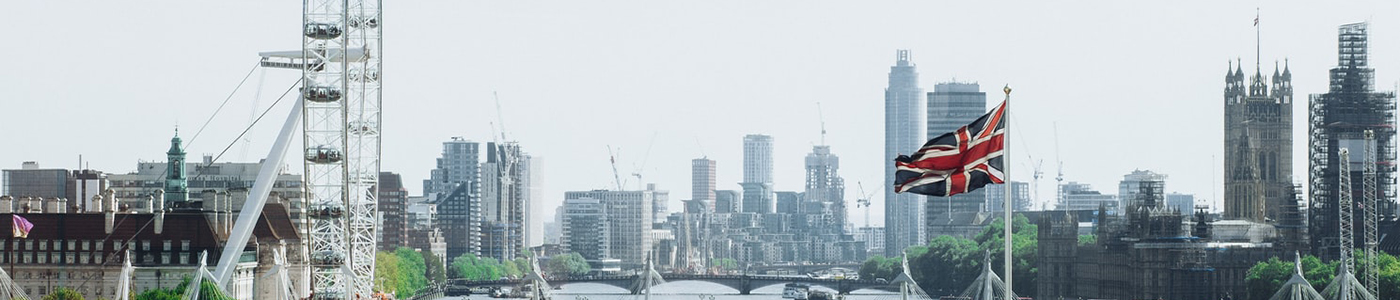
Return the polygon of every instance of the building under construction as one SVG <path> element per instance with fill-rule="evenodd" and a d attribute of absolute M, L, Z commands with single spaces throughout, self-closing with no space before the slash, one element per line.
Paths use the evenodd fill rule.
<path fill-rule="evenodd" d="M 1366 243 L 1360 239 L 1377 230 L 1377 222 L 1387 223 L 1396 219 L 1395 188 L 1395 92 L 1375 92 L 1374 79 L 1375 70 L 1368 66 L 1368 38 L 1367 23 L 1340 25 L 1338 43 L 1339 64 L 1330 70 L 1330 84 L 1328 93 L 1309 95 L 1309 162 L 1311 205 L 1309 212 L 1310 240 L 1313 254 L 1328 260 L 1339 259 L 1342 216 L 1339 216 L 1340 178 L 1350 177 L 1351 203 L 1341 203 L 1357 211 L 1374 213 L 1373 218 L 1357 217 L 1358 222 L 1354 222 L 1355 242 Z M 1352 154 L 1344 161 L 1338 152 L 1342 149 L 1349 149 Z M 1374 143 L 1367 143 L 1366 131 L 1374 132 Z M 1341 176 L 1340 171 L 1350 169 L 1349 176 Z M 1374 168 L 1374 175 L 1364 174 L 1369 168 Z M 1373 160 L 1361 153 L 1375 153 Z M 1364 205 L 1368 200 L 1376 201 L 1375 205 Z M 1347 163 L 1350 168 L 1343 168 L 1340 163 Z M 1375 181 L 1363 183 L 1368 177 Z"/>

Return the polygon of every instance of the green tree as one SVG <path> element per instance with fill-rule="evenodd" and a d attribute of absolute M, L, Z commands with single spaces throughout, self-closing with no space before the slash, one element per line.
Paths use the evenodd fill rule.
<path fill-rule="evenodd" d="M 863 263 L 858 271 L 859 276 L 864 279 L 869 279 L 880 278 L 888 280 L 893 280 L 903 269 L 900 267 L 901 261 L 898 257 L 887 258 L 881 255 L 877 255 L 868 259 Z"/>
<path fill-rule="evenodd" d="M 517 265 L 515 261 L 510 260 L 506 260 L 501 263 L 502 272 L 504 276 L 514 278 L 521 278 L 522 274 L 521 268 Z"/>
<path fill-rule="evenodd" d="M 531 266 L 529 260 L 524 257 L 513 260 L 513 263 L 518 267 L 520 271 L 522 276 L 529 273 Z"/>
<path fill-rule="evenodd" d="M 411 248 L 403 247 L 399 247 L 394 252 L 398 262 L 402 278 L 398 281 L 398 285 L 394 286 L 391 290 L 396 292 L 396 296 L 400 298 L 406 298 L 414 296 L 416 292 L 428 286 L 427 271 L 427 263 L 419 252 Z"/>
<path fill-rule="evenodd" d="M 915 246 L 905 249 L 910 261 L 912 276 L 922 289 L 935 296 L 961 293 L 982 271 L 985 253 L 991 252 L 993 270 L 1002 276 L 1003 222 L 997 219 L 972 239 L 959 238 L 950 236 L 940 236 L 931 240 L 927 246 Z M 1038 247 L 1038 228 L 1021 215 L 1017 215 L 1013 220 L 1012 248 L 1014 259 L 1013 272 L 1016 277 L 1014 288 L 1020 296 L 1036 296 L 1036 254 Z M 864 277 L 892 279 L 902 272 L 899 257 L 887 258 L 877 256 L 869 259 L 863 264 L 859 274 Z"/>
<path fill-rule="evenodd" d="M 1097 243 L 1097 236 L 1092 234 L 1088 234 L 1086 235 L 1082 235 L 1078 236 L 1078 245 L 1083 246 L 1092 245 Z"/>
<path fill-rule="evenodd" d="M 1293 261 L 1285 260 L 1276 257 L 1256 264 L 1246 273 L 1246 280 L 1247 296 L 1249 300 L 1267 299 L 1291 277 L 1294 272 Z M 1395 295 L 1400 295 L 1400 261 L 1395 256 L 1381 251 L 1376 258 L 1380 282 L 1379 286 L 1382 299 L 1391 299 Z M 1302 259 L 1302 267 L 1304 276 L 1314 288 L 1320 291 L 1333 280 L 1340 265 L 1340 261 L 1331 261 L 1325 262 L 1313 256 L 1305 255 Z M 1364 274 L 1366 266 L 1362 263 L 1366 258 L 1363 252 L 1358 250 L 1353 254 L 1356 260 L 1357 274 Z"/>
<path fill-rule="evenodd" d="M 1013 288 L 1018 295 L 1034 297 L 1036 290 L 1036 270 L 1038 242 L 1038 229 L 1036 225 L 1030 224 L 1027 218 L 1020 214 L 1016 214 L 1012 223 L 1012 251 L 1014 262 L 1012 270 L 1016 279 Z M 1004 222 L 998 219 L 993 222 L 979 234 L 974 239 L 982 249 L 990 251 L 993 259 L 992 265 L 994 271 L 1001 272 L 1003 264 L 1004 242 L 1003 238 Z"/>
<path fill-rule="evenodd" d="M 373 288 L 380 291 L 391 292 L 395 291 L 394 288 L 400 286 L 400 281 L 403 280 L 404 274 L 399 261 L 399 257 L 387 252 L 376 252 L 375 268 L 374 272 L 376 281 Z"/>
<path fill-rule="evenodd" d="M 1247 271 L 1245 280 L 1246 288 L 1246 297 L 1250 300 L 1266 300 L 1291 277 L 1295 271 L 1294 262 L 1290 260 L 1281 260 L 1277 256 L 1266 261 L 1258 263 Z M 1329 262 L 1325 263 L 1316 257 L 1306 254 L 1302 259 L 1302 269 L 1305 277 L 1316 290 L 1322 291 L 1335 275 L 1339 262 Z"/>
<path fill-rule="evenodd" d="M 505 275 L 504 268 L 497 260 L 490 258 L 480 258 L 470 253 L 466 253 L 452 260 L 449 276 L 453 278 L 460 278 L 472 280 L 494 280 L 502 278 Z"/>
<path fill-rule="evenodd" d="M 427 251 L 418 252 L 425 263 L 425 277 L 431 281 L 436 282 L 442 282 L 446 281 L 446 275 L 445 266 L 441 264 L 438 256 Z"/>
<path fill-rule="evenodd" d="M 553 277 L 576 276 L 586 275 L 592 268 L 585 259 L 578 253 L 570 253 L 552 256 L 545 265 L 541 266 L 548 275 Z"/>
<path fill-rule="evenodd" d="M 738 265 L 737 261 L 731 258 L 722 258 L 715 260 L 714 265 L 724 270 L 738 270 Z"/>
<path fill-rule="evenodd" d="M 82 300 L 85 298 L 79 293 L 71 289 L 64 287 L 58 287 L 50 293 L 46 295 L 41 298 L 43 300 Z"/>
<path fill-rule="evenodd" d="M 177 300 L 182 299 L 185 291 L 192 281 L 190 277 L 184 277 L 180 283 L 173 288 L 148 289 L 138 293 L 134 293 L 132 299 L 139 300 Z M 225 295 L 211 282 L 207 281 L 202 281 L 200 291 L 200 299 L 223 300 L 233 300 L 233 298 Z"/>
<path fill-rule="evenodd" d="M 984 253 L 973 240 L 958 238 L 950 236 L 940 236 L 929 242 L 928 247 L 915 247 L 910 250 L 910 260 L 912 276 L 926 292 L 932 295 L 952 295 L 960 293 L 968 286 L 981 270 Z M 891 279 L 903 271 L 898 261 L 894 261 L 890 266 Z"/>

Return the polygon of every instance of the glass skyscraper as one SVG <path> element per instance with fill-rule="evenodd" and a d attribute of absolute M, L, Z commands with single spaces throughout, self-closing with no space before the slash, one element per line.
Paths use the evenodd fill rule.
<path fill-rule="evenodd" d="M 896 64 L 892 66 L 888 76 L 888 85 L 885 93 L 885 183 L 892 185 L 895 178 L 894 159 L 901 154 L 910 154 L 917 150 L 925 140 L 924 93 L 918 86 L 918 75 L 908 50 L 896 50 Z M 891 186 L 886 186 L 884 195 L 885 205 L 885 225 L 886 245 L 885 254 L 889 256 L 899 255 L 905 247 L 922 244 L 924 240 L 923 211 L 922 203 L 925 197 L 914 194 L 896 194 Z"/>

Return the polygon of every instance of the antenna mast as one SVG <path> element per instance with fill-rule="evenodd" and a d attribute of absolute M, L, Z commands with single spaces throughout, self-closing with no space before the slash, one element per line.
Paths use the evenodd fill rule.
<path fill-rule="evenodd" d="M 820 140 L 822 145 L 826 145 L 825 140 L 826 133 L 825 126 L 824 117 L 820 103 L 821 102 L 817 102 L 818 114 L 819 112 L 820 132 L 821 136 Z"/>
<path fill-rule="evenodd" d="M 1263 55 L 1259 54 L 1264 52 L 1263 47 L 1263 39 L 1260 38 L 1259 15 L 1259 7 L 1254 7 L 1254 70 L 1260 70 L 1259 63 L 1262 58 L 1263 60 Z"/>

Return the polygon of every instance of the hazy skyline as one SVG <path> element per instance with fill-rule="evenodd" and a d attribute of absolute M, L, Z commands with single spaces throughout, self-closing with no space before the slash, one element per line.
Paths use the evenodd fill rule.
<path fill-rule="evenodd" d="M 1306 97 L 1326 91 L 1327 69 L 1336 65 L 1337 25 L 1370 20 L 1371 62 L 1379 90 L 1393 91 L 1400 73 L 1400 24 L 1376 13 L 1400 11 L 1400 1 L 1370 1 L 1340 3 L 1307 1 L 1217 2 L 879 2 L 725 1 L 700 3 L 635 1 L 549 2 L 386 1 L 384 12 L 384 79 L 383 170 L 402 174 L 411 194 L 418 194 L 445 141 L 454 135 L 486 143 L 498 137 L 490 124 L 497 123 L 530 154 L 544 158 L 545 203 L 531 208 L 550 216 L 566 191 L 614 188 L 607 146 L 619 147 L 618 171 L 635 189 L 634 173 L 645 161 L 644 178 L 675 195 L 690 195 L 690 159 L 706 156 L 716 161 L 718 190 L 740 190 L 744 134 L 773 135 L 775 191 L 802 190 L 802 159 L 820 139 L 816 102 L 821 102 L 832 152 L 841 158 L 848 202 L 859 197 L 858 181 L 870 192 L 883 187 L 883 89 L 897 49 L 911 49 L 924 88 L 950 80 L 979 82 L 993 106 L 1002 98 L 1001 85 L 1013 87 L 1011 179 L 1029 182 L 1035 160 L 1044 160 L 1039 199 L 1051 200 L 1056 169 L 1055 126 L 1066 180 L 1088 183 L 1103 192 L 1114 192 L 1122 175 L 1141 168 L 1168 175 L 1166 188 L 1219 204 L 1222 143 L 1222 94 L 1227 63 L 1241 57 L 1247 73 L 1255 66 L 1255 9 L 1261 9 L 1263 73 L 1273 74 L 1273 61 L 1287 58 L 1294 76 L 1294 182 L 1306 182 Z M 132 172 L 138 160 L 162 161 L 173 129 L 178 124 L 192 157 L 218 153 L 301 74 L 287 70 L 257 71 L 199 137 L 193 135 L 257 61 L 258 51 L 297 49 L 300 40 L 301 4 L 283 1 L 113 3 L 78 1 L 40 2 L 19 1 L 0 25 L 16 29 L 0 52 L 8 61 L 0 76 L 0 111 L 10 112 L 0 120 L 0 169 L 16 169 L 24 161 L 37 161 L 45 168 L 76 168 L 79 154 L 95 169 L 116 173 Z M 264 156 L 287 108 L 285 101 L 220 160 L 254 162 Z M 872 223 L 883 224 L 883 193 L 874 192 Z M 851 209 L 851 223 L 863 224 L 864 211 Z M 504 122 L 499 122 L 492 91 L 498 92 Z M 298 160 L 289 157 L 292 172 L 301 173 Z M 262 96 L 255 105 L 252 93 L 261 86 Z"/>

